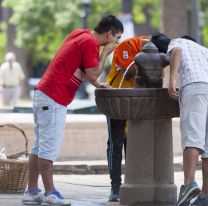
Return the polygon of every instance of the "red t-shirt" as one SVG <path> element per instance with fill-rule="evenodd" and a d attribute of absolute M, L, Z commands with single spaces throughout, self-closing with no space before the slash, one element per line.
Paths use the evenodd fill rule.
<path fill-rule="evenodd" d="M 73 99 L 77 90 L 85 79 L 85 69 L 98 67 L 99 63 L 99 45 L 89 29 L 77 29 L 70 34 L 63 43 L 59 49 L 50 63 L 47 69 L 42 78 L 35 88 L 40 90 L 53 99 L 53 100 L 62 105 L 67 106 Z"/>

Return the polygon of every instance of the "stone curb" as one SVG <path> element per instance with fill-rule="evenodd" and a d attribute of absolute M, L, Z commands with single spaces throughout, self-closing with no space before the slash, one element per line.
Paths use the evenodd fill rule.
<path fill-rule="evenodd" d="M 54 170 L 53 168 L 54 174 L 108 174 L 108 169 L 107 165 L 95 165 L 79 164 L 74 165 L 70 164 L 66 165 L 60 165 L 56 164 L 55 166 L 54 164 Z M 124 167 L 124 165 L 122 165 L 122 170 Z"/>
<path fill-rule="evenodd" d="M 84 164 L 78 163 L 80 164 L 65 163 L 65 164 L 62 162 L 56 162 L 54 165 L 54 174 L 92 174 L 108 174 L 108 168 L 107 164 Z M 182 162 L 178 163 L 174 163 L 174 172 L 176 172 L 183 171 L 183 167 Z M 201 170 L 201 160 L 200 160 L 197 165 L 197 170 Z M 124 164 L 122 164 L 122 170 L 124 173 Z"/>

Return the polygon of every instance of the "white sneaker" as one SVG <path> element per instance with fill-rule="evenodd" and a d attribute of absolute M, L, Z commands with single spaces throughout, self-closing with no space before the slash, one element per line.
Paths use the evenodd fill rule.
<path fill-rule="evenodd" d="M 46 192 L 41 205 L 45 205 L 60 206 L 71 206 L 71 204 L 69 200 L 64 199 L 60 193 L 58 191 L 54 190 L 54 191 L 47 193 Z"/>
<path fill-rule="evenodd" d="M 27 191 L 25 191 L 23 196 L 22 203 L 25 205 L 41 205 L 41 204 L 43 200 L 44 195 L 39 188 L 38 190 L 37 188 L 37 192 L 31 193 Z"/>

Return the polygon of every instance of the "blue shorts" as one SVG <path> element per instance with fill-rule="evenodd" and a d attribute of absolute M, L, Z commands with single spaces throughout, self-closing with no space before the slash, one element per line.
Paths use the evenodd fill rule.
<path fill-rule="evenodd" d="M 64 131 L 67 109 L 68 108 L 64 106 L 57 103 L 52 99 L 39 90 L 35 90 L 34 96 L 33 107 L 34 118 L 35 126 L 35 132 L 36 138 L 34 142 L 34 144 L 32 148 L 31 153 L 38 156 L 40 158 L 46 159 L 48 160 L 55 161 L 57 157 L 62 144 L 63 139 L 64 135 Z"/>

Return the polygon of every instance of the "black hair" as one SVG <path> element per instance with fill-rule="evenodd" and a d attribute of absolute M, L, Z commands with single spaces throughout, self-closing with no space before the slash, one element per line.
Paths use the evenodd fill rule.
<path fill-rule="evenodd" d="M 111 15 L 106 15 L 99 21 L 97 25 L 94 29 L 97 33 L 102 34 L 109 31 L 112 31 L 113 35 L 114 35 L 119 32 L 122 32 L 123 34 L 124 29 L 123 25 L 120 20 L 115 17 L 116 16 L 109 14 Z"/>
<path fill-rule="evenodd" d="M 184 35 L 179 38 L 182 38 L 193 41 L 194 42 L 196 42 L 196 40 L 190 36 L 188 35 Z"/>
<path fill-rule="evenodd" d="M 157 34 L 153 34 L 151 38 L 151 42 L 155 44 L 155 45 L 158 49 L 158 51 L 163 53 L 167 53 L 168 47 L 170 43 L 171 39 L 164 34 L 162 33 L 155 33 Z"/>

